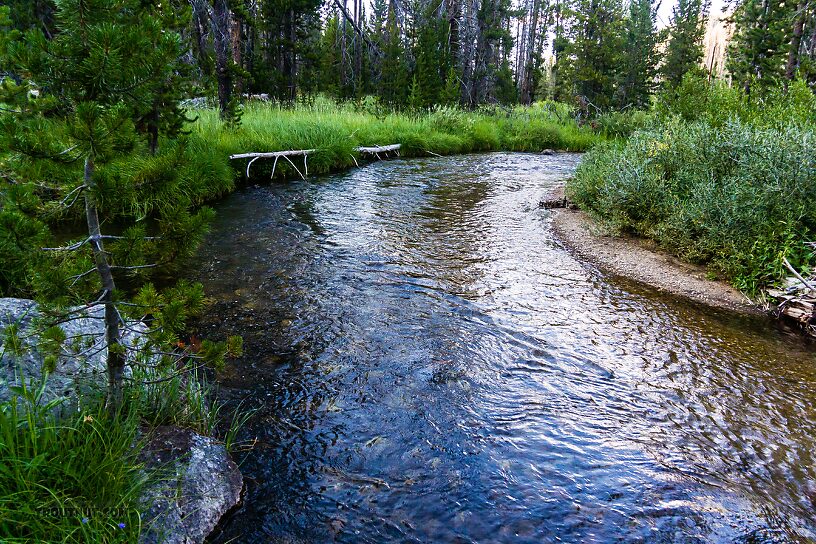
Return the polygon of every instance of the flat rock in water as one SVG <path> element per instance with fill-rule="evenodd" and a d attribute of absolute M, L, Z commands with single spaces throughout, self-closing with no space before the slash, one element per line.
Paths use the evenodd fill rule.
<path fill-rule="evenodd" d="M 243 484 L 242 476 L 237 466 L 230 457 L 224 445 L 211 438 L 202 436 L 188 429 L 168 426 L 156 429 L 150 441 L 141 454 L 148 470 L 155 471 L 162 476 L 159 481 L 147 490 L 143 499 L 146 509 L 143 516 L 146 528 L 140 540 L 140 544 L 201 544 L 217 525 L 222 516 L 239 502 Z"/>

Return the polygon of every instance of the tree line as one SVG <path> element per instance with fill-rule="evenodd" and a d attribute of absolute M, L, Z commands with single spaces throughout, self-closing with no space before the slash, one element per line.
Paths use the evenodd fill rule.
<path fill-rule="evenodd" d="M 689 70 L 702 70 L 703 40 L 710 9 L 709 0 L 677 0 L 667 28 L 659 29 L 656 21 L 659 0 L 375 0 L 369 3 L 362 0 L 166 0 L 155 9 L 175 16 L 162 18 L 186 40 L 185 62 L 196 85 L 217 95 L 224 116 L 235 115 L 235 96 L 263 93 L 283 102 L 320 92 L 345 100 L 372 95 L 391 107 L 425 107 L 437 104 L 457 104 L 470 107 L 485 103 L 526 104 L 545 98 L 576 102 L 589 111 L 647 107 L 654 92 L 661 86 L 675 87 Z M 816 3 L 811 0 L 732 0 L 729 20 L 734 32 L 728 48 L 727 76 L 743 88 L 763 90 L 803 76 L 812 86 L 816 80 Z M 48 39 L 60 32 L 54 21 L 54 0 L 11 0 L 12 20 L 17 29 L 40 28 Z"/>

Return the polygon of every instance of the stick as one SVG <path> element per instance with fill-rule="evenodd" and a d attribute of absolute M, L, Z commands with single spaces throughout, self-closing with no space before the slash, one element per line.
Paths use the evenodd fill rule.
<path fill-rule="evenodd" d="M 816 291 L 816 287 L 813 286 L 806 280 L 796 271 L 785 257 L 783 257 L 783 263 L 795 276 L 798 279 L 811 291 Z"/>

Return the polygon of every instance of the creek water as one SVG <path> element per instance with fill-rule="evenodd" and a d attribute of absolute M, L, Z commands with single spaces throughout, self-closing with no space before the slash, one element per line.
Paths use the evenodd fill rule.
<path fill-rule="evenodd" d="M 816 432 L 816 352 L 797 337 L 777 329 L 765 319 L 741 317 L 701 307 L 604 274 L 576 259 L 552 237 L 549 212 L 538 208 L 539 199 L 574 171 L 579 155 L 496 154 L 382 162 L 337 175 L 240 190 L 218 205 L 216 225 L 188 275 L 202 282 L 215 303 L 200 325 L 200 334 L 218 338 L 234 332 L 244 337 L 245 354 L 218 375 L 221 396 L 229 402 L 258 410 L 238 438 L 255 441 L 252 450 L 238 454 L 247 482 L 246 501 L 222 523 L 216 542 L 745 542 L 805 542 L 816 538 L 816 472 L 813 461 Z"/>

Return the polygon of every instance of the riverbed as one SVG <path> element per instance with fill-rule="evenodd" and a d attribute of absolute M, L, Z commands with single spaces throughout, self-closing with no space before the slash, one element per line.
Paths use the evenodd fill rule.
<path fill-rule="evenodd" d="M 565 250 L 552 235 L 550 212 L 537 207 L 543 195 L 574 171 L 579 155 L 495 154 L 377 162 L 343 174 L 242 189 L 219 204 L 213 229 L 188 276 L 203 282 L 214 303 L 199 328 L 206 337 L 242 334 L 246 353 L 217 376 L 223 400 L 258 410 L 239 436 L 254 443 L 252 450 L 238 454 L 248 484 L 244 505 L 225 520 L 215 542 L 515 542 L 805 542 L 816 538 L 814 443 L 816 436 L 816 351 L 797 336 L 778 329 L 767 320 L 710 309 L 602 273 Z"/>

